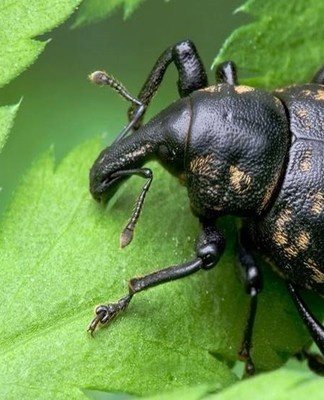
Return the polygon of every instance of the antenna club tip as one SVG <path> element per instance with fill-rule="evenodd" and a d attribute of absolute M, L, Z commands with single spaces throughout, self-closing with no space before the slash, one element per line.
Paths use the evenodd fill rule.
<path fill-rule="evenodd" d="M 130 244 L 133 238 L 133 230 L 130 229 L 126 227 L 121 234 L 120 239 L 120 247 L 123 248 Z"/>
<path fill-rule="evenodd" d="M 106 72 L 102 71 L 95 71 L 89 75 L 89 78 L 91 82 L 98 85 L 102 85 L 107 84 L 108 76 Z"/>

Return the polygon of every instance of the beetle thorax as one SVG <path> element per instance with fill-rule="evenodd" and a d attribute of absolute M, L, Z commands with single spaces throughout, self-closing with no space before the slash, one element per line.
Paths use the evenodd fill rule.
<path fill-rule="evenodd" d="M 194 212 L 198 215 L 205 216 L 229 214 L 240 215 L 258 215 L 266 208 L 278 185 L 284 166 L 290 138 L 287 120 L 282 104 L 270 94 L 260 91 L 222 84 L 218 86 L 218 91 L 213 92 L 203 91 L 197 92 L 193 97 L 192 123 L 188 141 L 188 147 L 186 161 L 186 176 L 189 195 Z"/>

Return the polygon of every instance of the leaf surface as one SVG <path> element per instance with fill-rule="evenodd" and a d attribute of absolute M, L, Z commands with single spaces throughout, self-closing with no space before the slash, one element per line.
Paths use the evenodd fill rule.
<path fill-rule="evenodd" d="M 156 206 L 165 216 L 172 200 L 164 194 L 174 190 L 175 182 L 161 178 L 161 171 L 156 173 L 157 184 L 146 205 L 149 212 L 143 215 L 134 243 L 122 251 L 118 248 L 119 234 L 132 208 L 134 201 L 143 182 L 134 180 L 135 190 L 128 188 L 128 194 L 111 203 L 106 210 L 96 204 L 88 192 L 88 169 L 99 150 L 98 143 L 89 142 L 78 148 L 54 169 L 52 156 L 48 154 L 35 164 L 24 180 L 1 224 L 0 241 L 1 266 L 0 279 L 5 290 L 0 292 L 0 360 L 0 392 L 3 399 L 9 394 L 26 399 L 46 396 L 50 398 L 84 398 L 81 389 L 92 388 L 114 391 L 146 393 L 169 387 L 219 379 L 221 387 L 232 383 L 236 379 L 227 366 L 213 357 L 208 350 L 215 331 L 208 323 L 216 299 L 206 293 L 214 285 L 204 273 L 186 282 L 179 282 L 138 296 L 127 312 L 106 329 L 101 329 L 92 339 L 85 331 L 92 317 L 94 305 L 107 300 L 115 300 L 127 292 L 126 280 L 136 274 L 143 274 L 167 263 L 179 261 L 192 252 L 192 235 L 197 229 L 194 219 L 184 211 L 181 218 L 170 212 L 170 218 L 156 216 Z M 178 207 L 186 209 L 185 195 Z M 192 300 L 189 294 L 192 289 L 197 293 Z"/>
<path fill-rule="evenodd" d="M 116 300 L 127 293 L 127 279 L 193 258 L 194 239 L 198 233 L 197 223 L 189 211 L 186 190 L 153 163 L 154 179 L 132 244 L 122 251 L 118 247 L 120 233 L 126 222 L 143 183 L 140 178 L 134 178 L 127 182 L 105 209 L 95 203 L 88 192 L 88 170 L 99 151 L 98 141 L 90 141 L 77 148 L 56 168 L 50 153 L 43 156 L 32 168 L 23 181 L 1 223 L 0 240 L 0 280 L 5 290 L 0 291 L 0 392 L 3 398 L 10 393 L 25 399 L 38 397 L 57 398 L 83 398 L 85 389 L 144 394 L 150 394 L 175 387 L 196 385 L 202 383 L 213 383 L 220 389 L 234 382 L 236 378 L 229 368 L 236 361 L 247 312 L 248 301 L 235 272 L 235 256 L 233 246 L 235 227 L 232 220 L 222 221 L 228 238 L 227 249 L 221 264 L 211 271 L 197 273 L 193 276 L 136 295 L 126 312 L 118 318 L 106 329 L 100 329 L 92 339 L 85 331 L 95 304 Z M 268 270 L 265 270 L 265 292 L 261 294 L 254 338 L 253 356 L 258 370 L 275 368 L 306 344 L 309 336 L 303 330 L 282 282 Z"/>

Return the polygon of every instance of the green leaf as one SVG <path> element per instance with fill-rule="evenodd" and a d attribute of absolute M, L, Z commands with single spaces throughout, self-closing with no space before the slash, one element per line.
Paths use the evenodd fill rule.
<path fill-rule="evenodd" d="M 88 169 L 99 150 L 98 143 L 89 142 L 78 148 L 54 169 L 52 157 L 48 154 L 35 164 L 24 180 L 1 224 L 0 241 L 0 280 L 4 289 L 0 293 L 0 397 L 5 398 L 9 394 L 14 398 L 84 398 L 81 389 L 94 389 L 145 394 L 170 387 L 219 380 L 219 389 L 234 382 L 236 378 L 226 365 L 211 355 L 217 323 L 208 323 L 219 300 L 205 292 L 214 290 L 213 275 L 200 274 L 192 279 L 156 289 L 138 296 L 126 313 L 107 329 L 100 330 L 93 339 L 86 332 L 87 325 L 92 317 L 94 305 L 109 299 L 114 300 L 127 291 L 126 280 L 136 274 L 141 274 L 174 262 L 179 262 L 192 253 L 192 238 L 197 229 L 196 222 L 188 213 L 185 193 L 172 213 L 174 197 L 166 195 L 179 186 L 158 169 L 155 177 L 157 182 L 148 199 L 134 243 L 122 251 L 118 249 L 119 235 L 143 181 L 134 179 L 126 189 L 128 194 L 122 195 L 105 210 L 93 201 L 88 192 Z M 171 216 L 161 220 L 155 213 L 158 208 L 162 214 Z M 178 217 L 179 208 L 185 211 Z"/>
<path fill-rule="evenodd" d="M 2 87 L 33 63 L 39 55 L 44 49 L 47 41 L 41 41 L 33 39 L 35 37 L 49 31 L 60 24 L 71 15 L 81 0 L 55 0 L 51 1 L 43 0 L 2 0 L 0 4 L 0 87 Z"/>
<path fill-rule="evenodd" d="M 212 393 L 218 389 L 217 385 L 199 385 L 195 387 L 187 387 L 161 393 L 152 396 L 144 397 L 145 398 L 131 395 L 127 395 L 118 393 L 111 393 L 87 390 L 83 392 L 92 400 L 137 400 L 141 399 L 150 400 L 182 400 L 180 399 L 189 400 L 200 400 L 210 393 Z"/>
<path fill-rule="evenodd" d="M 324 382 L 323 378 L 310 373 L 304 372 L 294 371 L 286 369 L 282 369 L 274 372 L 261 375 L 248 380 L 242 381 L 219 394 L 212 395 L 207 397 L 208 400 L 236 400 L 239 398 L 246 399 L 250 398 L 255 399 L 269 400 L 288 399 L 304 400 L 313 399 L 324 399 L 324 396 L 322 390 L 324 391 Z"/>
<path fill-rule="evenodd" d="M 97 22 L 106 18 L 112 14 L 118 8 L 123 6 L 124 10 L 124 18 L 128 18 L 135 10 L 144 0 L 84 0 L 82 4 L 78 13 L 77 18 L 74 24 L 74 28 L 83 25 Z"/>
<path fill-rule="evenodd" d="M 323 44 L 324 30 L 324 25 L 322 21 L 322 16 L 324 12 L 324 2 L 316 0 L 295 0 L 286 2 L 257 0 L 249 0 L 236 11 L 246 13 L 252 17 L 254 21 L 235 30 L 225 42 L 223 47 L 215 60 L 214 65 L 228 59 L 235 61 L 242 73 L 246 72 L 254 78 L 246 81 L 253 85 L 274 88 L 293 83 L 310 81 L 315 72 L 324 64 L 324 48 Z"/>
<path fill-rule="evenodd" d="M 236 378 L 229 368 L 235 362 L 242 337 L 247 310 L 248 300 L 235 273 L 235 254 L 230 237 L 234 237 L 235 224 L 230 220 L 224 219 L 223 226 L 228 236 L 227 251 L 220 264 L 212 271 L 198 273 L 191 277 L 158 287 L 136 296 L 126 312 L 106 329 L 99 330 L 92 339 L 85 331 L 92 316 L 93 305 L 109 300 L 113 301 L 127 293 L 127 279 L 163 267 L 184 261 L 193 257 L 194 239 L 198 233 L 197 222 L 190 213 L 186 191 L 168 174 L 152 163 L 155 181 L 150 190 L 133 243 L 124 250 L 118 249 L 119 234 L 125 223 L 143 183 L 139 178 L 130 180 L 105 209 L 95 203 L 88 192 L 88 169 L 99 151 L 100 144 L 96 141 L 86 143 L 73 151 L 58 167 L 54 167 L 51 154 L 46 154 L 32 168 L 23 181 L 1 223 L 0 240 L 0 280 L 4 289 L 0 293 L 0 396 L 26 399 L 38 397 L 55 398 L 84 398 L 83 390 L 135 393 L 141 395 L 164 391 L 176 387 L 213 383 L 219 390 L 235 382 Z M 265 270 L 265 291 L 261 294 L 254 335 L 253 357 L 258 371 L 278 367 L 291 355 L 301 349 L 309 339 L 286 292 L 284 284 L 270 270 Z"/>
<path fill-rule="evenodd" d="M 0 88 L 9 82 L 32 64 L 44 49 L 47 41 L 40 41 L 32 38 L 47 32 L 57 26 L 70 16 L 77 6 L 82 0 L 54 0 L 49 2 L 46 0 L 2 0 L 0 4 Z M 20 104 L 12 106 L 5 106 L 0 108 L 0 153 L 7 138 Z"/>
<path fill-rule="evenodd" d="M 48 399 L 85 398 L 99 392 L 149 394 L 182 387 L 176 395 L 185 398 L 193 391 L 192 386 L 205 384 L 218 391 L 232 384 L 238 380 L 230 368 L 235 362 L 240 345 L 248 306 L 248 299 L 236 275 L 234 249 L 235 221 L 226 218 L 222 225 L 227 237 L 227 250 L 220 264 L 212 271 L 198 273 L 194 276 L 153 289 L 135 296 L 128 310 L 107 328 L 99 330 L 93 340 L 85 331 L 92 314 L 93 305 L 109 300 L 114 301 L 127 292 L 127 280 L 131 277 L 193 258 L 194 239 L 198 233 L 198 224 L 189 211 L 187 193 L 168 174 L 152 164 L 155 178 L 144 208 L 134 241 L 129 248 L 118 250 L 118 235 L 125 223 L 143 182 L 132 178 L 105 209 L 93 202 L 88 192 L 88 171 L 101 146 L 95 141 L 86 143 L 73 151 L 59 166 L 55 166 L 51 153 L 46 154 L 36 163 L 25 177 L 0 225 L 0 279 L 3 288 L 0 292 L 0 398 Z M 260 297 L 255 329 L 252 355 L 259 372 L 279 367 L 293 354 L 309 343 L 309 336 L 301 322 L 281 280 L 265 265 L 265 288 Z M 269 378 L 268 385 L 274 385 Z"/>
<path fill-rule="evenodd" d="M 0 107 L 0 152 L 1 152 L 4 146 L 13 123 L 15 117 L 19 107 L 20 103 L 13 105 Z"/>
<path fill-rule="evenodd" d="M 89 391 L 86 393 L 91 400 L 137 400 L 141 399 L 146 400 L 200 400 L 204 399 L 209 400 L 222 400 L 255 399 L 269 400 L 288 399 L 304 400 L 313 399 L 323 399 L 324 397 L 321 393 L 324 388 L 324 382 L 322 377 L 316 376 L 308 371 L 304 372 L 284 368 L 270 373 L 266 373 L 237 383 L 217 394 L 212 394 L 216 390 L 210 385 L 202 385 L 195 387 L 184 388 L 155 395 L 142 398 L 136 396 L 122 397 L 125 395 L 112 394 L 101 392 Z"/>

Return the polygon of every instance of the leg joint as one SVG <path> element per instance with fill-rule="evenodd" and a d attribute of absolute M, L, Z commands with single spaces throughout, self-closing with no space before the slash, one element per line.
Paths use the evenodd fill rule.
<path fill-rule="evenodd" d="M 216 264 L 220 257 L 221 253 L 219 252 L 217 247 L 215 243 L 209 243 L 204 246 L 198 248 L 197 251 L 197 257 L 199 257 L 202 261 L 202 268 L 205 269 L 209 269 L 211 268 Z"/>

